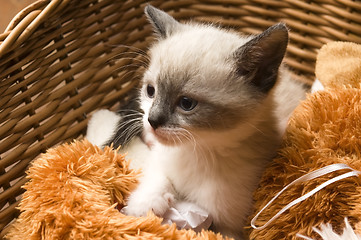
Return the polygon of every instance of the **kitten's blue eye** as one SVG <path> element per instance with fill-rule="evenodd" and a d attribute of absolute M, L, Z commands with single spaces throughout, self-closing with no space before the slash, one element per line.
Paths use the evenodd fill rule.
<path fill-rule="evenodd" d="M 197 101 L 191 98 L 189 98 L 184 96 L 182 97 L 181 97 L 178 105 L 185 111 L 190 111 L 194 109 L 198 103 Z"/>
<path fill-rule="evenodd" d="M 151 98 L 153 98 L 155 94 L 155 89 L 152 85 L 148 84 L 146 89 L 148 97 Z"/>

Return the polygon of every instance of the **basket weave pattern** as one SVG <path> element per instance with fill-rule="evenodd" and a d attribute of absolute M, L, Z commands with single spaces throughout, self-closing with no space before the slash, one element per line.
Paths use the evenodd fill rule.
<path fill-rule="evenodd" d="M 140 0 L 127 1 L 121 0 L 40 0 L 19 13 L 0 37 L 0 223 L 1 237 L 6 231 L 6 225 L 18 214 L 16 207 L 23 190 L 20 187 L 27 181 L 24 177 L 26 168 L 33 159 L 48 148 L 68 140 L 82 136 L 86 128 L 87 118 L 92 111 L 101 108 L 115 108 L 137 85 L 147 60 L 144 53 L 152 40 L 152 31 L 143 14 L 143 10 L 148 1 Z M 295 78 L 307 84 L 311 84 L 314 78 L 314 67 L 317 51 L 322 45 L 330 41 L 340 40 L 361 43 L 361 2 L 349 0 L 340 1 L 332 0 L 301 1 L 295 0 L 207 0 L 193 1 L 154 1 L 148 2 L 166 11 L 178 19 L 211 22 L 246 33 L 258 33 L 271 25 L 280 21 L 285 22 L 290 28 L 290 42 L 286 61 L 294 73 Z"/>

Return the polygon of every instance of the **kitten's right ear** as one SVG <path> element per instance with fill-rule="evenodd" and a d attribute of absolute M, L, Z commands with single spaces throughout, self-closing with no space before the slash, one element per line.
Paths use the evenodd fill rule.
<path fill-rule="evenodd" d="M 278 69 L 284 57 L 288 43 L 288 29 L 284 23 L 280 23 L 270 27 L 262 33 L 258 35 L 242 46 L 235 52 L 238 73 L 241 75 L 252 77 L 250 82 L 260 90 L 266 94 L 275 84 L 278 76 Z"/>
<path fill-rule="evenodd" d="M 160 38 L 166 38 L 170 36 L 179 29 L 180 29 L 182 24 L 177 21 L 171 16 L 165 12 L 158 9 L 148 4 L 145 8 L 145 13 L 148 19 L 153 26 L 155 31 Z"/>

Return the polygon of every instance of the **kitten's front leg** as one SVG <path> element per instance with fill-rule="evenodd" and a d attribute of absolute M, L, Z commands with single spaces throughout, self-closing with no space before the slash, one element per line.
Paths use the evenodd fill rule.
<path fill-rule="evenodd" d="M 125 212 L 128 215 L 137 216 L 146 216 L 151 209 L 156 215 L 161 216 L 173 205 L 175 192 L 170 181 L 162 172 L 157 169 L 152 168 L 145 172 L 143 177 L 137 189 L 130 195 Z"/>

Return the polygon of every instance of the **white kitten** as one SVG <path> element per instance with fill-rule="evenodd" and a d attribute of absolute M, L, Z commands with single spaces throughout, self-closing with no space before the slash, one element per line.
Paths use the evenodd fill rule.
<path fill-rule="evenodd" d="M 142 116 L 136 124 L 142 126 L 142 137 L 152 149 L 146 151 L 146 162 L 143 168 L 144 175 L 139 186 L 128 199 L 127 214 L 138 216 L 146 215 L 152 209 L 156 215 L 163 215 L 176 199 L 186 200 L 194 203 L 209 212 L 213 219 L 214 230 L 233 237 L 241 238 L 246 219 L 252 208 L 252 194 L 266 165 L 275 155 L 288 117 L 305 93 L 302 86 L 291 81 L 289 75 L 280 67 L 288 42 L 288 31 L 284 24 L 276 24 L 257 36 L 244 36 L 209 25 L 191 24 L 181 24 L 164 12 L 148 5 L 145 11 L 160 40 L 150 48 L 150 63 L 143 79 L 139 99 Z M 119 142 L 119 130 L 109 142 Z"/>

